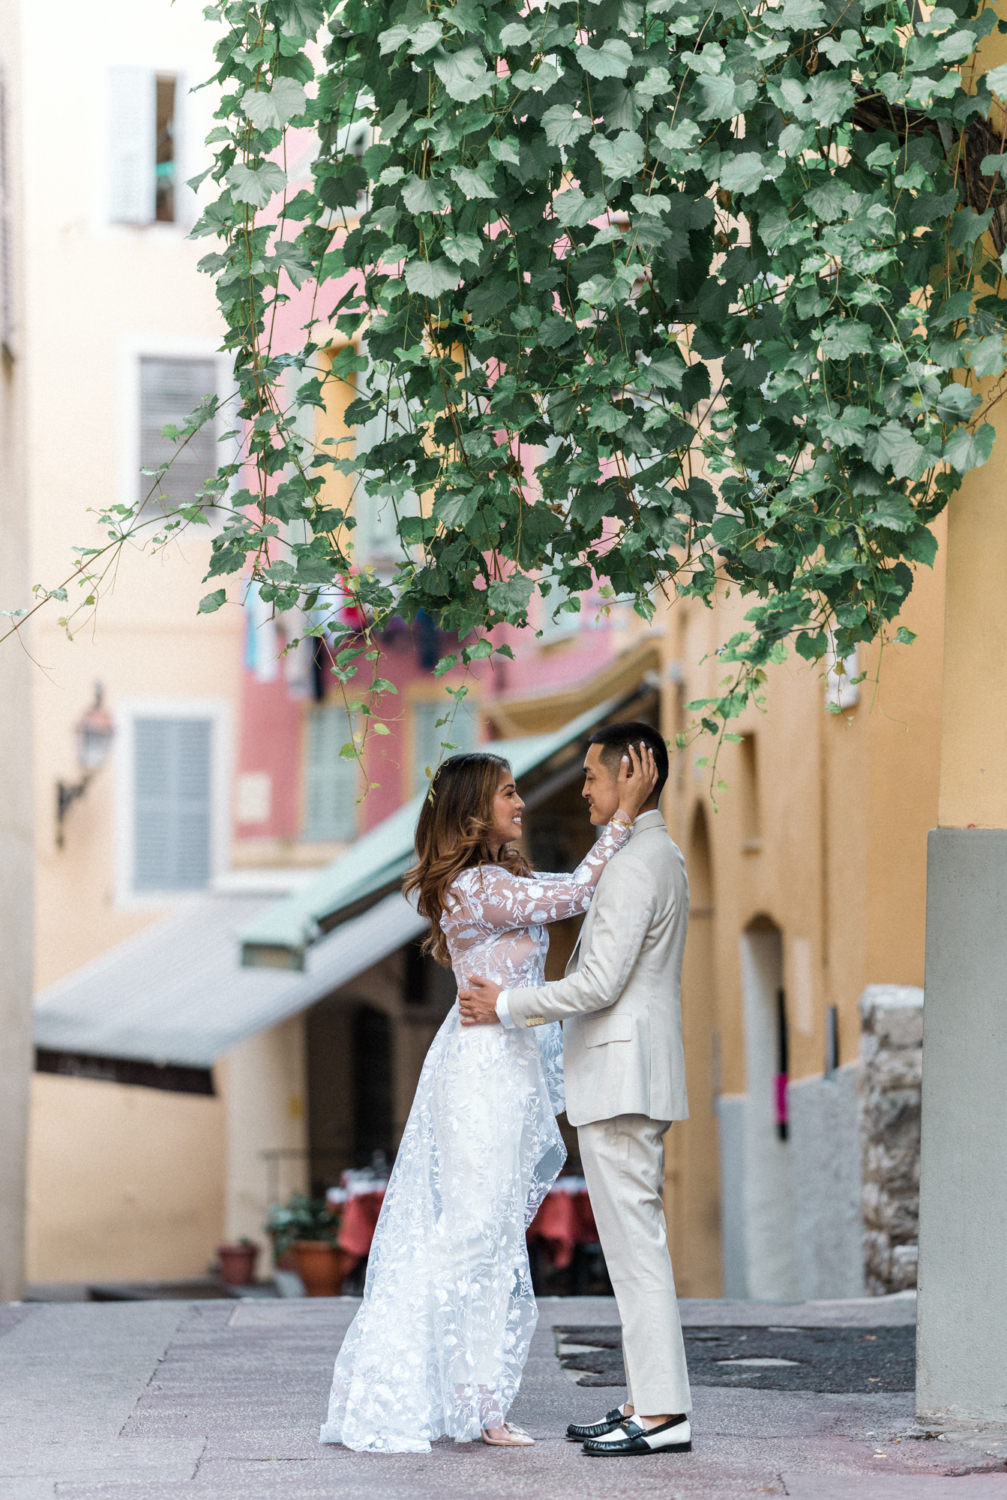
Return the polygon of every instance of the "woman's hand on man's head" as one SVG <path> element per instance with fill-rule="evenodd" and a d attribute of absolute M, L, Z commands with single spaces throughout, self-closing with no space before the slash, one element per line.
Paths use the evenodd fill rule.
<path fill-rule="evenodd" d="M 627 754 L 623 755 L 617 780 L 619 791 L 619 811 L 625 813 L 632 823 L 652 796 L 657 783 L 658 775 L 653 751 L 642 741 L 639 746 L 629 745 Z"/>

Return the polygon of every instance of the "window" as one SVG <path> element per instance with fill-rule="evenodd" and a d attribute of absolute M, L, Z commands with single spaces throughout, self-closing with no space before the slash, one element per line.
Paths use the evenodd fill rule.
<path fill-rule="evenodd" d="M 419 508 L 415 492 L 408 490 L 398 503 L 398 510 L 390 497 L 369 494 L 362 479 L 357 478 L 354 488 L 354 508 L 357 524 L 352 537 L 357 563 L 371 563 L 381 570 L 383 566 L 390 571 L 395 562 L 402 558 L 406 551 L 397 534 L 398 516 L 418 514 Z M 359 457 L 368 452 L 371 447 L 396 435 L 404 429 L 391 419 L 383 407 L 377 414 L 354 427 L 355 454 Z M 366 383 L 366 371 L 357 374 L 356 397 L 364 397 L 371 393 Z M 361 344 L 360 353 L 366 355 L 366 344 Z M 380 478 L 375 474 L 374 483 L 380 485 Z M 400 414 L 404 403 L 399 403 Z"/>
<path fill-rule="evenodd" d="M 156 220 L 162 222 L 175 222 L 175 116 L 176 80 L 172 77 L 158 77 L 156 81 L 156 110 L 155 175 L 156 191 L 155 214 Z"/>
<path fill-rule="evenodd" d="M 211 783 L 213 724 L 210 719 L 137 718 L 134 723 L 134 814 L 133 887 L 136 892 L 202 889 L 208 884 L 211 871 Z"/>
<path fill-rule="evenodd" d="M 109 218 L 114 223 L 146 225 L 156 221 L 175 222 L 176 110 L 177 80 L 170 76 L 159 76 L 147 68 L 115 67 L 110 70 L 110 175 Z"/>
<path fill-rule="evenodd" d="M 345 710 L 340 705 L 314 707 L 308 712 L 306 730 L 305 798 L 304 806 L 303 837 L 315 840 L 352 840 L 356 834 L 357 811 L 356 800 L 359 794 L 358 762 L 341 758 L 340 749 L 349 738 L 349 727 Z"/>
<path fill-rule="evenodd" d="M 739 771 L 740 813 L 742 848 L 745 853 L 758 853 L 762 849 L 757 750 L 755 734 L 744 734 L 739 747 Z"/>
<path fill-rule="evenodd" d="M 477 709 L 470 698 L 464 699 L 454 714 L 453 720 L 438 726 L 437 720 L 450 716 L 454 708 L 453 702 L 445 697 L 433 700 L 414 702 L 412 711 L 413 725 L 413 792 L 425 789 L 428 780 L 427 771 L 432 772 L 441 759 L 453 754 L 475 750 L 479 741 Z M 442 742 L 449 742 L 458 748 L 452 750 L 442 750 Z"/>
<path fill-rule="evenodd" d="M 215 422 L 209 422 L 181 448 L 161 435 L 166 424 L 181 425 L 183 420 L 207 395 L 216 394 L 218 387 L 218 366 L 214 359 L 143 357 L 140 362 L 140 468 L 153 469 L 175 457 L 171 467 L 161 478 L 161 490 L 173 506 L 190 504 L 207 479 L 215 474 L 220 460 Z M 140 474 L 141 498 L 149 492 L 154 481 L 150 475 Z"/>

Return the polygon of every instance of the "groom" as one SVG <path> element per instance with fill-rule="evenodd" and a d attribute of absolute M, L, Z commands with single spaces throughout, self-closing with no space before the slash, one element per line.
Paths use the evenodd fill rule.
<path fill-rule="evenodd" d="M 659 775 L 653 795 L 635 820 L 631 838 L 605 867 L 563 980 L 504 992 L 491 981 L 475 977 L 459 997 L 462 1023 L 523 1027 L 564 1020 L 564 1060 L 568 1119 L 577 1126 L 581 1159 L 622 1325 L 628 1401 L 595 1424 L 567 1428 L 593 1457 L 691 1450 L 689 1382 L 663 1209 L 664 1137 L 671 1121 L 687 1118 L 679 981 L 690 905 L 683 857 L 669 836 L 657 804 L 669 772 L 665 741 L 649 724 L 630 722 L 604 726 L 591 737 L 584 764 L 584 792 L 593 825 L 605 825 L 618 809 L 620 762 L 631 744 L 651 747 Z"/>

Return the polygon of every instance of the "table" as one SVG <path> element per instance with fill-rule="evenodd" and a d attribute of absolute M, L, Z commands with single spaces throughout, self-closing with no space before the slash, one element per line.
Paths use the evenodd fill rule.
<path fill-rule="evenodd" d="M 571 1264 L 577 1244 L 598 1244 L 598 1235 L 584 1177 L 561 1176 L 549 1191 L 528 1231 L 528 1239 L 542 1241 L 553 1264 L 559 1269 L 565 1269 Z M 327 1202 L 340 1210 L 340 1225 L 337 1237 L 337 1246 L 359 1260 L 369 1253 L 387 1186 L 387 1181 L 375 1180 L 370 1174 L 343 1172 L 341 1187 L 328 1189 Z"/>

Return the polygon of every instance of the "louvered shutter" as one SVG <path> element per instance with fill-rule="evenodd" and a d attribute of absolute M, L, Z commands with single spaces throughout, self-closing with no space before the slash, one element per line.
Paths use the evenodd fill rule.
<path fill-rule="evenodd" d="M 418 500 L 414 491 L 408 491 L 398 503 L 398 516 L 391 497 L 370 494 L 359 477 L 354 485 L 354 510 L 357 522 L 352 538 L 357 562 L 389 567 L 407 555 L 397 533 L 398 517 L 419 514 Z M 355 455 L 360 457 L 376 444 L 394 436 L 402 430 L 382 411 L 368 420 L 357 424 L 354 430 Z M 369 390 L 365 371 L 357 374 L 356 396 L 366 396 Z M 366 343 L 361 343 L 359 351 L 366 356 Z"/>
<path fill-rule="evenodd" d="M 478 744 L 478 725 L 474 706 L 467 699 L 462 702 L 451 722 L 438 726 L 436 722 L 450 713 L 452 705 L 446 700 L 420 701 L 413 704 L 413 791 L 420 791 L 427 786 L 427 769 L 434 770 L 441 758 L 476 749 Z M 441 746 L 446 741 L 458 747 L 454 750 L 442 751 Z"/>
<path fill-rule="evenodd" d="M 156 75 L 150 70 L 132 67 L 113 67 L 110 72 L 109 127 L 110 176 L 109 217 L 112 222 L 141 225 L 153 223 L 156 211 L 156 126 L 157 116 Z"/>
<path fill-rule="evenodd" d="M 136 719 L 134 726 L 134 887 L 137 891 L 202 889 L 208 884 L 211 868 L 211 773 L 212 721 L 206 719 Z"/>
<path fill-rule="evenodd" d="M 357 762 L 340 757 L 340 748 L 348 740 L 350 731 L 345 711 L 337 706 L 322 706 L 309 710 L 307 724 L 303 836 L 308 839 L 329 840 L 351 840 L 356 836 L 357 814 L 356 800 L 359 795 L 359 774 Z"/>
<path fill-rule="evenodd" d="M 151 358 L 140 360 L 140 446 L 141 468 L 155 468 L 175 457 L 171 467 L 161 478 L 162 491 L 174 506 L 190 504 L 207 479 L 216 473 L 218 458 L 215 422 L 209 422 L 181 449 L 161 435 L 164 426 L 170 423 L 181 426 L 183 420 L 204 398 L 217 391 L 217 366 L 213 359 Z M 149 475 L 140 474 L 141 498 L 147 494 L 154 481 Z"/>

